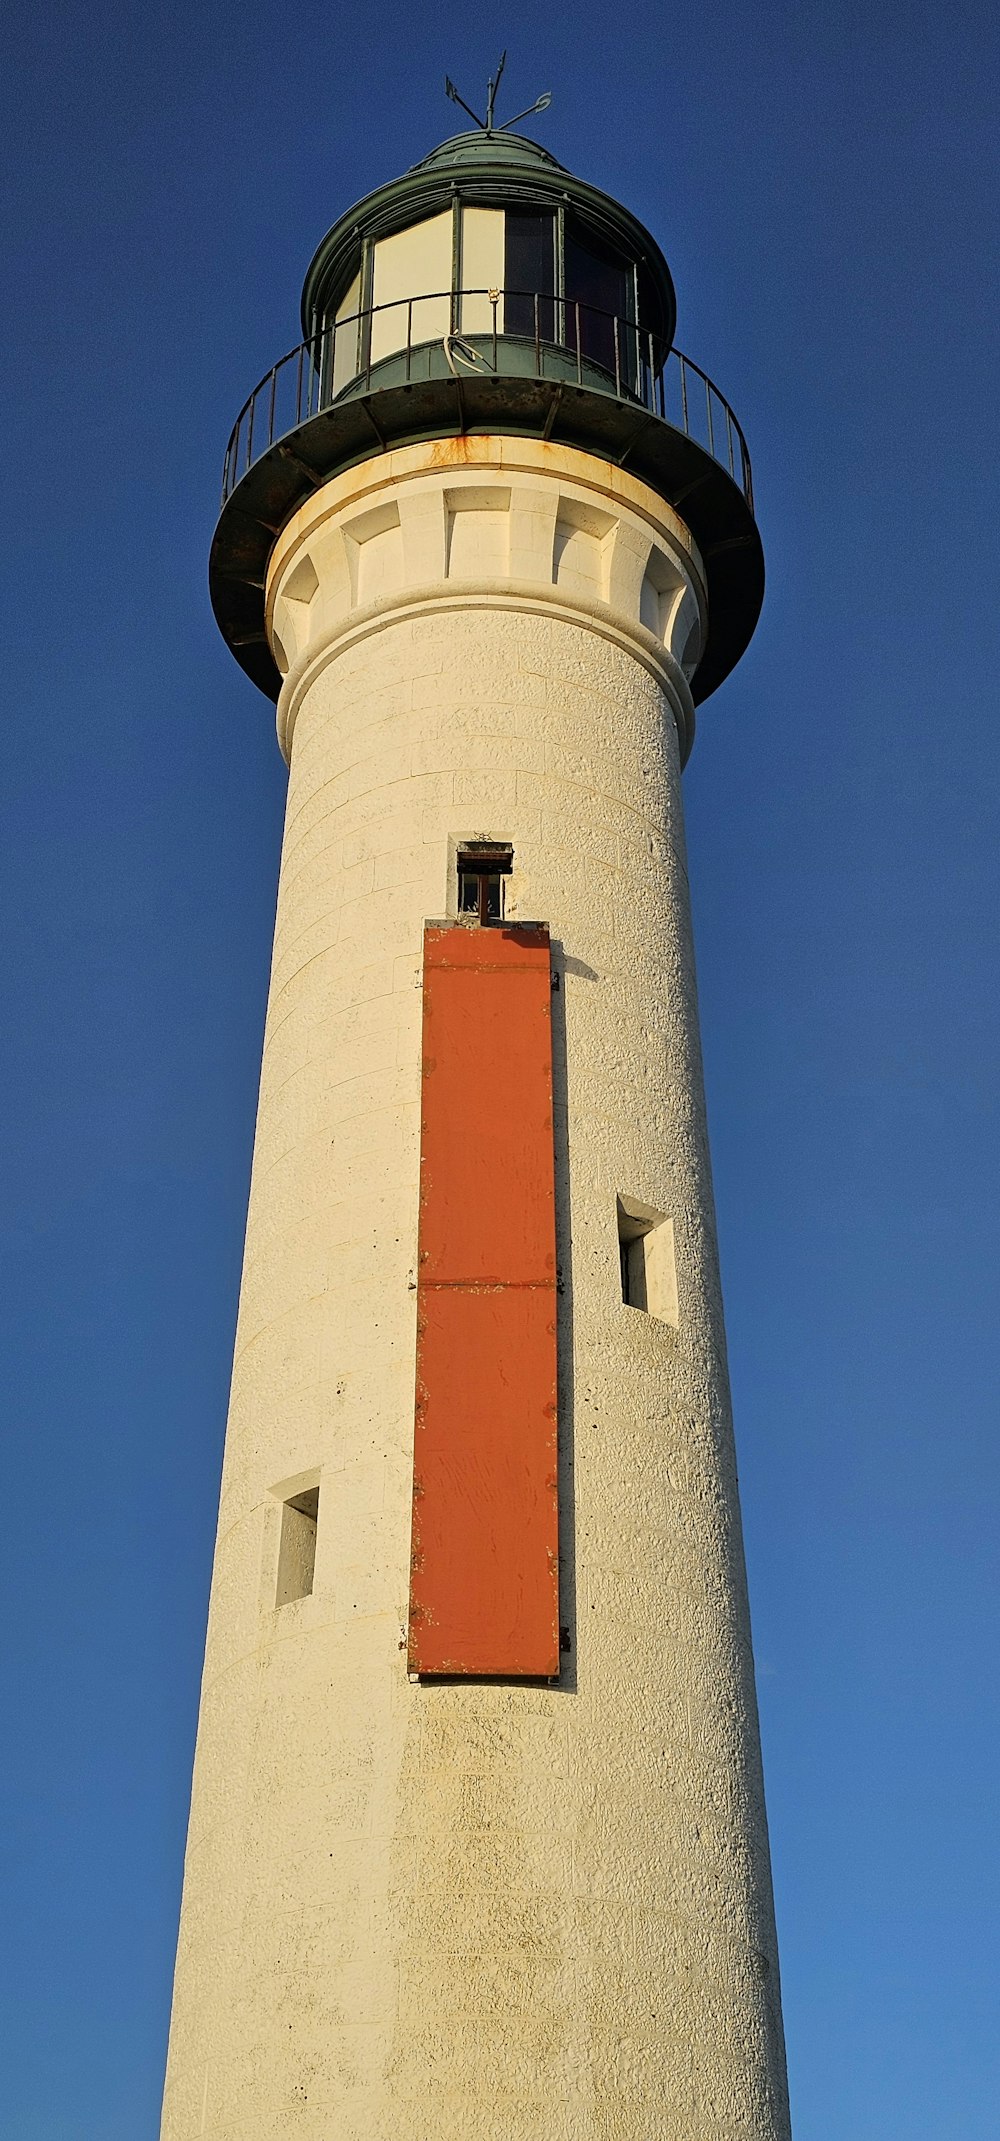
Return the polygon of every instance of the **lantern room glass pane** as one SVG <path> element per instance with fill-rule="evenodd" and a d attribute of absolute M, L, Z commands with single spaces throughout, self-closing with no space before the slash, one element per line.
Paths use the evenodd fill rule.
<path fill-rule="evenodd" d="M 634 309 L 629 300 L 633 274 L 629 262 L 604 245 L 571 216 L 566 219 L 564 256 L 565 340 L 574 351 L 605 368 L 609 373 L 627 377 L 627 348 L 632 339 L 623 327 Z M 618 360 L 616 368 L 616 318 L 618 323 Z"/>
<path fill-rule="evenodd" d="M 503 210 L 476 206 L 464 206 L 462 212 L 461 237 L 461 287 L 466 294 L 462 301 L 460 327 L 463 334 L 491 334 L 495 324 L 498 333 L 504 333 L 504 313 L 502 295 L 496 307 L 496 319 L 488 294 L 491 289 L 502 293 L 505 281 L 505 218 Z"/>
<path fill-rule="evenodd" d="M 554 340 L 555 246 L 555 217 L 549 212 L 508 208 L 506 213 L 504 282 L 506 291 L 504 329 L 509 334 L 535 337 L 537 303 L 537 332 L 543 340 Z"/>
<path fill-rule="evenodd" d="M 377 241 L 374 255 L 371 360 L 373 364 L 391 353 L 444 337 L 451 323 L 452 246 L 452 216 L 450 210 Z"/>
<path fill-rule="evenodd" d="M 353 280 L 337 308 L 332 336 L 332 366 L 330 390 L 334 397 L 356 376 L 360 368 L 360 337 L 361 279 L 359 273 Z"/>

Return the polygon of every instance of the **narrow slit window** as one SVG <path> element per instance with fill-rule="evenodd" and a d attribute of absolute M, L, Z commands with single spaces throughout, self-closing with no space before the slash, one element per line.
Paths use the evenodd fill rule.
<path fill-rule="evenodd" d="M 619 1248 L 622 1300 L 625 1305 L 647 1311 L 645 1234 L 640 1231 L 623 1233 L 620 1219 L 619 1226 Z"/>
<path fill-rule="evenodd" d="M 513 851 L 509 845 L 472 841 L 462 846 L 458 853 L 458 912 L 460 916 L 474 917 L 483 925 L 502 921 L 505 913 L 505 883 L 512 869 Z"/>
<path fill-rule="evenodd" d="M 677 1326 L 678 1310 L 673 1222 L 666 1215 L 636 1201 L 618 1196 L 617 1203 L 619 1269 L 622 1301 L 625 1306 L 642 1311 L 658 1321 Z"/>
<path fill-rule="evenodd" d="M 313 1590 L 318 1522 L 319 1487 L 315 1486 L 282 1503 L 275 1606 L 280 1607 L 311 1594 Z"/>

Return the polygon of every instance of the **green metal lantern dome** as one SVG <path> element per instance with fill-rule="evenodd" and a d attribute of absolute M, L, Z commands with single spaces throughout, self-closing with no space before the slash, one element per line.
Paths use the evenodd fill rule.
<path fill-rule="evenodd" d="M 449 137 L 412 168 L 415 173 L 440 164 L 451 166 L 457 164 L 481 165 L 485 160 L 511 169 L 543 164 L 553 171 L 563 174 L 567 171 L 546 148 L 529 137 L 504 130 L 476 128 Z"/>
<path fill-rule="evenodd" d="M 506 434 L 565 444 L 626 468 L 678 509 L 698 545 L 708 577 L 710 631 L 691 689 L 696 702 L 708 696 L 736 664 L 753 633 L 763 596 L 763 555 L 754 518 L 750 461 L 742 430 L 727 403 L 702 370 L 675 348 L 676 298 L 668 265 L 654 238 L 623 204 L 569 173 L 545 148 L 527 137 L 485 127 L 447 139 L 404 175 L 370 193 L 333 225 L 310 263 L 302 293 L 302 343 L 277 363 L 244 404 L 224 460 L 223 507 L 210 558 L 210 586 L 217 620 L 234 654 L 261 689 L 276 700 L 281 683 L 264 631 L 264 588 L 268 559 L 280 529 L 308 495 L 338 472 L 405 443 L 466 434 Z"/>

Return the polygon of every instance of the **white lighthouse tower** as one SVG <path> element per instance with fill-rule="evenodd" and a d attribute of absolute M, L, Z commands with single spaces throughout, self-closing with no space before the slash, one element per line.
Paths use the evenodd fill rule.
<path fill-rule="evenodd" d="M 658 244 L 625 208 L 493 123 L 450 140 L 335 223 L 305 278 L 302 342 L 250 396 L 230 441 L 211 570 L 215 613 L 234 655 L 276 706 L 290 782 L 195 1770 L 162 2133 L 172 2141 L 784 2141 L 789 2131 L 769 1862 L 702 1084 L 680 790 L 696 709 L 744 652 L 761 606 L 763 570 L 744 435 L 720 393 L 674 346 L 674 288 Z"/>

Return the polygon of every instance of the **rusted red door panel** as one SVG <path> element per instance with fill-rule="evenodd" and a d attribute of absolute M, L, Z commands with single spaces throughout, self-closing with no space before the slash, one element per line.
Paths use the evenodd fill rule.
<path fill-rule="evenodd" d="M 558 1519 L 556 1464 L 556 1291 L 549 933 L 541 926 L 472 928 L 435 923 L 425 933 L 417 1365 L 409 1668 L 418 1673 L 552 1678 L 558 1671 Z"/>

